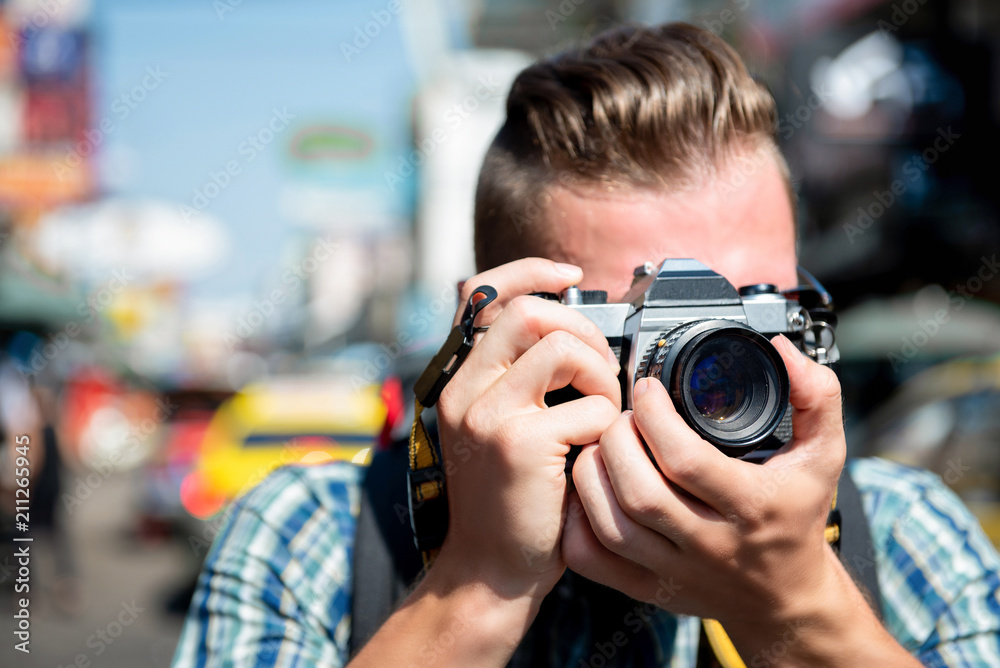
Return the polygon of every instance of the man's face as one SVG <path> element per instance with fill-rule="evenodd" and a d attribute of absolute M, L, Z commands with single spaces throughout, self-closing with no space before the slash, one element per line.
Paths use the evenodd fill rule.
<path fill-rule="evenodd" d="M 772 283 L 785 290 L 797 284 L 793 212 L 782 176 L 772 157 L 752 166 L 747 162 L 720 172 L 715 180 L 702 189 L 670 195 L 653 191 L 577 189 L 554 187 L 546 216 L 556 239 L 546 254 L 550 259 L 580 265 L 585 272 L 580 288 L 608 290 L 609 301 L 619 301 L 630 287 L 634 268 L 648 261 L 657 263 L 666 258 L 694 258 L 727 278 L 736 287 L 759 283 Z"/>

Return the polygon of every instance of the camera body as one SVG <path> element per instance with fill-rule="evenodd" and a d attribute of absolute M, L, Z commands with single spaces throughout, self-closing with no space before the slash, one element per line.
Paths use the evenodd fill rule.
<path fill-rule="evenodd" d="M 650 263 L 636 269 L 632 287 L 621 303 L 607 303 L 607 293 L 567 288 L 560 301 L 597 324 L 621 362 L 622 408 L 632 408 L 632 387 L 642 377 L 657 377 L 669 392 L 679 413 L 694 430 L 728 455 L 761 462 L 792 437 L 788 376 L 784 363 L 769 339 L 782 333 L 805 354 L 821 364 L 832 365 L 839 360 L 834 333 L 835 320 L 828 295 L 817 285 L 781 293 L 773 285 L 761 284 L 737 289 L 724 278 L 694 259 L 667 259 L 658 267 Z"/>

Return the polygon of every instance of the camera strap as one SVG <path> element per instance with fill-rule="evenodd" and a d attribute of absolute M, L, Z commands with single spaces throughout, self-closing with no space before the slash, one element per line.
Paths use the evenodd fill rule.
<path fill-rule="evenodd" d="M 459 325 L 453 328 L 445 342 L 429 363 L 414 386 L 415 410 L 409 441 L 409 469 L 407 473 L 407 494 L 411 527 L 417 549 L 421 552 L 425 567 L 430 565 L 444 540 L 448 526 L 448 510 L 442 456 L 435 445 L 421 417 L 423 410 L 436 404 L 444 388 L 461 366 L 471 351 L 476 333 L 486 331 L 487 327 L 475 327 L 475 320 L 479 313 L 497 298 L 497 291 L 490 286 L 480 286 L 470 296 Z"/>

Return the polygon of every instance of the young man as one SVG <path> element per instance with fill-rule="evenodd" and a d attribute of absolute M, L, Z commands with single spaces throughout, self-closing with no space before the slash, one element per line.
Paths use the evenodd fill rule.
<path fill-rule="evenodd" d="M 526 666 L 695 665 L 698 642 L 697 616 L 720 621 L 746 665 L 884 666 L 929 665 L 1000 665 L 999 558 L 974 519 L 935 476 L 882 462 L 857 460 L 851 467 L 871 529 L 884 619 L 880 620 L 824 538 L 825 523 L 845 456 L 839 385 L 833 372 L 807 359 L 781 336 L 773 340 L 789 371 L 795 438 L 762 466 L 728 458 L 695 434 L 677 414 L 662 384 L 641 379 L 634 387 L 634 411 L 621 413 L 618 365 L 604 339 L 585 318 L 563 306 L 525 295 L 580 287 L 607 290 L 612 301 L 626 293 L 635 266 L 669 257 L 698 259 L 737 286 L 768 282 L 786 289 L 796 284 L 794 215 L 787 170 L 774 144 L 775 104 L 730 48 L 709 32 L 673 23 L 659 28 L 611 30 L 584 47 L 540 62 L 521 73 L 510 92 L 507 120 L 486 156 L 476 197 L 476 253 L 480 274 L 466 282 L 463 299 L 478 285 L 493 285 L 500 295 L 476 323 L 490 325 L 437 403 L 442 452 L 446 462 L 450 525 L 444 545 L 425 577 L 351 662 L 352 666 L 504 666 L 512 658 Z M 279 471 L 242 501 L 209 556 L 174 665 L 344 665 L 347 661 L 355 516 L 362 471 L 344 464 Z M 571 383 L 584 397 L 551 407 L 544 403 L 545 392 Z M 563 473 L 572 446 L 583 446 L 573 469 L 574 492 Z M 605 607 L 607 591 L 629 604 Z"/>

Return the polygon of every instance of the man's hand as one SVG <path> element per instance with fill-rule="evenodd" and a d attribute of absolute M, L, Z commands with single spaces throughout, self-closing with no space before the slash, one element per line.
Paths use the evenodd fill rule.
<path fill-rule="evenodd" d="M 620 414 L 619 366 L 601 332 L 585 316 L 557 304 L 526 295 L 532 292 L 560 292 L 582 279 L 580 268 L 531 257 L 483 273 L 464 283 L 461 305 L 481 284 L 493 285 L 499 298 L 479 315 L 476 325 L 490 325 L 440 396 L 437 407 L 449 506 L 449 529 L 443 548 L 419 587 L 369 642 L 352 665 L 505 666 L 533 620 L 542 600 L 566 569 L 560 547 L 567 502 L 565 457 L 572 445 L 594 444 Z M 547 408 L 544 393 L 571 384 L 586 397 Z"/>
<path fill-rule="evenodd" d="M 443 391 L 437 407 L 449 502 L 449 532 L 438 560 L 491 585 L 504 596 L 531 596 L 539 601 L 558 580 L 565 568 L 559 544 L 566 508 L 565 457 L 572 445 L 593 444 L 620 414 L 619 366 L 600 330 L 585 316 L 557 304 L 523 294 L 537 291 L 560 292 L 581 279 L 580 269 L 539 259 L 525 259 L 488 271 L 466 282 L 463 293 L 469 293 L 484 283 L 496 288 L 500 298 L 481 315 L 490 328 Z M 571 385 L 586 397 L 547 408 L 544 393 Z"/>
<path fill-rule="evenodd" d="M 716 619 L 723 624 L 747 663 L 779 642 L 791 661 L 801 660 L 817 666 L 827 661 L 851 659 L 853 649 L 865 644 L 898 662 L 908 656 L 883 629 L 824 539 L 824 526 L 846 453 L 839 384 L 833 371 L 808 359 L 782 335 L 773 340 L 789 371 L 794 438 L 761 466 L 727 457 L 688 427 L 659 380 L 643 379 L 634 385 L 634 412 L 623 414 L 602 437 L 599 446 L 586 447 L 576 462 L 573 475 L 578 494 L 572 496 L 562 551 L 571 569 L 641 600 L 654 602 L 674 612 Z M 643 450 L 643 440 L 654 455 L 659 472 Z M 663 582 L 669 582 L 669 598 L 663 598 Z M 865 628 L 868 635 L 861 639 L 853 629 Z"/>

